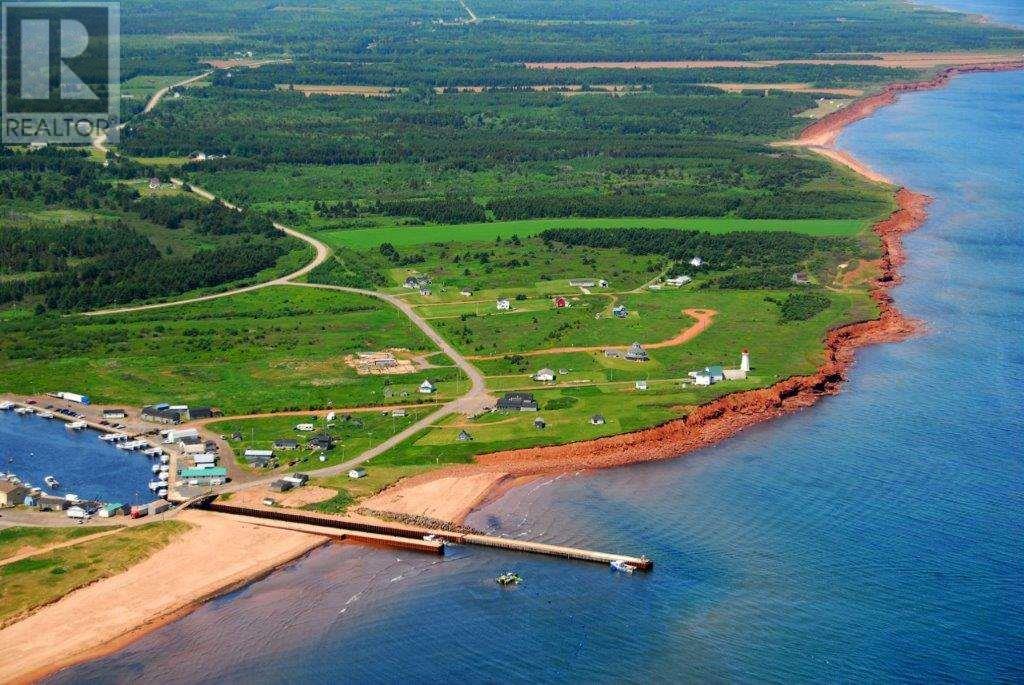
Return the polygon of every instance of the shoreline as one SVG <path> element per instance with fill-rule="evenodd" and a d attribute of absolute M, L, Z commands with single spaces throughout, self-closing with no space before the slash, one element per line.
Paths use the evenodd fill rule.
<path fill-rule="evenodd" d="M 214 514 L 191 511 L 186 520 L 199 528 L 184 533 L 167 546 L 120 574 L 99 580 L 74 591 L 0 630 L 0 660 L 8 664 L 10 670 L 0 682 L 21 684 L 36 682 L 67 668 L 115 653 L 148 634 L 191 613 L 209 601 L 246 587 L 330 543 L 330 539 L 308 534 L 278 531 L 268 541 L 266 529 L 229 520 Z M 165 581 L 170 591 L 142 599 L 141 606 L 124 599 L 140 596 L 130 591 L 141 586 L 151 587 L 154 576 L 157 585 Z M 45 627 L 61 624 L 68 639 L 55 643 Z M 107 634 L 85 628 L 98 614 L 106 613 L 110 623 L 101 622 L 92 628 L 107 628 Z M 176 569 L 172 561 L 180 561 L 182 555 L 193 558 L 192 569 Z M 56 647 L 76 640 L 81 643 L 66 654 Z M 216 542 L 217 550 L 205 549 L 208 537 Z M 139 615 L 146 616 L 142 621 L 131 620 Z"/>
<path fill-rule="evenodd" d="M 766 388 L 734 393 L 697 407 L 689 416 L 646 429 L 593 440 L 478 455 L 472 464 L 448 467 L 403 481 L 362 502 L 367 509 L 382 509 L 397 516 L 417 515 L 421 509 L 437 504 L 414 492 L 420 488 L 426 496 L 433 481 L 479 478 L 482 472 L 491 472 L 493 483 L 483 491 L 471 486 L 461 499 L 462 505 L 452 510 L 451 522 L 458 524 L 485 503 L 493 502 L 518 483 L 537 477 L 677 458 L 715 444 L 751 426 L 812 406 L 824 397 L 839 393 L 859 348 L 880 343 L 899 342 L 921 332 L 924 325 L 905 316 L 895 305 L 890 290 L 902 281 L 900 267 L 907 261 L 902 236 L 919 228 L 925 222 L 931 198 L 899 186 L 894 195 L 897 209 L 871 227 L 882 243 L 880 274 L 871 284 L 870 295 L 880 308 L 878 318 L 830 328 L 824 339 L 825 360 L 814 374 L 791 377 Z M 890 182 L 851 155 L 834 147 L 839 134 L 848 126 L 897 101 L 900 94 L 944 88 L 958 74 L 1024 70 L 1024 60 L 979 65 L 962 65 L 945 68 L 928 80 L 888 85 L 880 92 L 858 100 L 804 128 L 797 140 L 788 143 L 816 151 L 872 181 Z M 397 510 L 389 510 L 383 503 L 403 505 Z"/>

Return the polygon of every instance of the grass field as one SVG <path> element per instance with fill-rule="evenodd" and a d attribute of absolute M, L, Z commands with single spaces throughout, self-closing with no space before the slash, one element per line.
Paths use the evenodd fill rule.
<path fill-rule="evenodd" d="M 282 465 L 297 459 L 301 469 L 323 468 L 354 458 L 364 451 L 406 428 L 434 409 L 425 407 L 409 409 L 404 417 L 393 417 L 390 411 L 361 412 L 349 415 L 340 410 L 335 421 L 326 424 L 323 418 L 290 416 L 221 421 L 209 425 L 209 429 L 227 436 L 238 463 L 245 464 L 242 455 L 246 449 L 272 449 L 274 440 L 291 438 L 303 443 L 313 434 L 296 431 L 294 426 L 299 423 L 311 422 L 317 426 L 317 434 L 326 433 L 335 438 L 337 446 L 323 454 L 324 460 L 320 462 L 321 453 L 306 449 L 290 451 L 277 451 L 277 457 Z M 241 434 L 242 440 L 231 439 L 235 433 Z"/>
<path fill-rule="evenodd" d="M 553 228 L 603 228 L 607 227 L 696 230 L 717 233 L 736 231 L 790 231 L 811 235 L 856 235 L 867 227 L 867 221 L 842 219 L 811 219 L 781 220 L 702 217 L 698 218 L 583 218 L 551 219 L 426 226 L 388 226 L 317 232 L 317 236 L 332 246 L 342 246 L 357 249 L 374 248 L 385 242 L 401 247 L 440 242 L 484 242 L 515 235 L 525 238 Z"/>
<path fill-rule="evenodd" d="M 343 362 L 346 354 L 400 346 L 423 354 L 437 351 L 421 332 L 396 310 L 375 299 L 357 295 L 289 286 L 280 286 L 232 297 L 177 307 L 109 317 L 17 317 L 0 323 L 0 372 L 4 391 L 35 393 L 70 387 L 89 394 L 95 402 L 142 404 L 160 401 L 215 405 L 228 415 L 329 406 L 341 407 L 381 403 L 416 403 L 422 396 L 415 389 L 428 376 L 439 388 L 432 402 L 459 395 L 461 375 L 455 368 L 446 366 L 402 376 L 360 376 Z"/>
<path fill-rule="evenodd" d="M 31 557 L 0 567 L 0 626 L 6 625 L 27 612 L 56 600 L 76 589 L 122 572 L 151 555 L 189 528 L 188 524 L 176 521 L 167 521 L 135 527 L 113 535 Z"/>
<path fill-rule="evenodd" d="M 0 561 L 20 553 L 26 548 L 34 548 L 38 549 L 52 545 L 66 542 L 81 537 L 95 534 L 113 529 L 113 527 L 73 527 L 51 528 L 13 527 L 0 530 Z"/>

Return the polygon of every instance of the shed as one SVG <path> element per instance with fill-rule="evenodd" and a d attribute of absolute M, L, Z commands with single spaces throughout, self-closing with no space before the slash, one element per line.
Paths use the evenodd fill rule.
<path fill-rule="evenodd" d="M 461 430 L 457 438 L 458 440 L 463 442 L 472 441 L 473 437 L 465 430 Z"/>
<path fill-rule="evenodd" d="M 273 450 L 257 449 L 246 449 L 243 456 L 248 460 L 250 457 L 255 458 L 270 458 L 274 456 Z"/>
<path fill-rule="evenodd" d="M 422 394 L 431 394 L 436 392 L 436 387 L 427 379 L 422 382 L 418 388 L 418 392 Z"/>
<path fill-rule="evenodd" d="M 539 417 L 534 420 L 534 427 L 537 429 L 542 429 L 546 428 L 546 421 Z"/>
<path fill-rule="evenodd" d="M 604 417 L 600 414 L 596 414 L 590 418 L 590 423 L 595 426 L 600 425 L 604 425 L 606 422 Z"/>
<path fill-rule="evenodd" d="M 569 306 L 568 300 L 564 297 L 560 296 L 556 296 L 558 297 L 553 298 L 553 303 L 556 308 L 565 308 Z"/>
<path fill-rule="evenodd" d="M 283 479 L 280 479 L 273 482 L 269 485 L 269 490 L 276 492 L 287 492 L 294 488 L 294 483 L 287 481 Z"/>
<path fill-rule="evenodd" d="M 637 380 L 634 385 L 636 390 L 641 391 L 646 391 L 648 388 L 648 382 L 645 380 Z"/>
<path fill-rule="evenodd" d="M 349 470 L 348 475 L 351 479 L 357 479 L 361 478 L 366 477 L 367 473 L 364 467 L 358 467 L 353 469 Z"/>

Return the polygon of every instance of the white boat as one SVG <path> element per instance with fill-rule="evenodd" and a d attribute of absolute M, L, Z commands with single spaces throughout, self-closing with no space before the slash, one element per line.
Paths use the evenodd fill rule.
<path fill-rule="evenodd" d="M 170 459 L 169 455 L 168 455 L 161 453 L 160 458 L 160 462 L 163 464 L 168 464 Z"/>
<path fill-rule="evenodd" d="M 161 488 L 165 487 L 166 483 L 159 481 L 155 481 L 148 484 L 149 489 L 154 492 Z"/>
<path fill-rule="evenodd" d="M 103 433 L 98 436 L 100 440 L 108 443 L 116 441 L 119 437 L 118 434 L 110 433 Z"/>
<path fill-rule="evenodd" d="M 46 411 L 48 412 L 41 412 L 37 415 L 41 418 L 46 419 L 52 419 L 54 418 L 54 414 L 50 412 Z"/>
<path fill-rule="evenodd" d="M 165 472 L 160 472 L 155 475 L 158 480 L 166 483 L 169 477 L 169 473 Z"/>
<path fill-rule="evenodd" d="M 0 411 L 5 411 L 13 409 L 15 407 L 14 403 L 8 401 L 0 402 Z"/>
<path fill-rule="evenodd" d="M 168 491 L 165 487 L 157 491 L 157 496 L 161 498 L 166 498 Z"/>
<path fill-rule="evenodd" d="M 160 465 L 158 464 L 153 464 L 151 468 L 152 472 L 157 474 L 160 470 Z"/>
<path fill-rule="evenodd" d="M 30 408 L 28 407 L 18 407 L 14 409 L 14 413 L 20 415 L 25 415 L 31 413 Z"/>
<path fill-rule="evenodd" d="M 160 465 L 159 468 L 159 472 L 163 474 L 164 473 L 168 473 L 169 471 L 169 465 Z"/>
<path fill-rule="evenodd" d="M 87 422 L 81 420 L 66 424 L 66 428 L 70 430 L 81 430 L 87 428 L 88 426 Z"/>
<path fill-rule="evenodd" d="M 163 455 L 163 450 L 158 447 L 151 447 L 142 451 L 146 456 L 155 457 L 159 457 Z"/>
<path fill-rule="evenodd" d="M 44 482 L 48 487 L 52 489 L 56 489 L 60 487 L 60 483 L 53 475 L 49 475 L 44 478 Z"/>
<path fill-rule="evenodd" d="M 634 572 L 634 568 L 622 559 L 617 559 L 610 562 L 611 568 L 616 571 L 624 573 L 630 574 Z"/>
<path fill-rule="evenodd" d="M 65 495 L 64 499 L 69 502 L 78 502 L 80 499 L 77 495 L 72 493 L 69 493 Z"/>

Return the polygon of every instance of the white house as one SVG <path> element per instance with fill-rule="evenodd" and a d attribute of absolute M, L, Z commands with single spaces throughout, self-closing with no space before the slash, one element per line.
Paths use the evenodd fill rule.
<path fill-rule="evenodd" d="M 646 391 L 648 388 L 648 382 L 645 380 L 636 380 L 635 383 L 635 389 L 639 391 Z"/>
<path fill-rule="evenodd" d="M 509 298 L 499 298 L 496 303 L 497 310 L 502 311 L 506 311 L 510 310 L 511 306 Z"/>
<path fill-rule="evenodd" d="M 698 372 L 693 375 L 694 383 L 697 386 L 701 386 L 706 387 L 710 386 L 714 382 L 710 374 L 706 372 Z"/>
<path fill-rule="evenodd" d="M 695 256 L 690 260 L 689 264 L 694 267 L 698 268 L 702 266 L 705 262 L 699 257 Z"/>
<path fill-rule="evenodd" d="M 533 380 L 539 382 L 551 382 L 555 380 L 556 376 L 553 370 L 548 368 L 543 368 L 535 373 L 533 376 Z"/>
<path fill-rule="evenodd" d="M 424 380 L 422 384 L 418 387 L 418 392 L 422 394 L 431 394 L 436 391 L 436 387 L 428 380 Z"/>
<path fill-rule="evenodd" d="M 668 285 L 676 287 L 680 287 L 689 283 L 693 280 L 689 275 L 680 275 L 671 278 L 667 278 L 664 282 Z"/>

